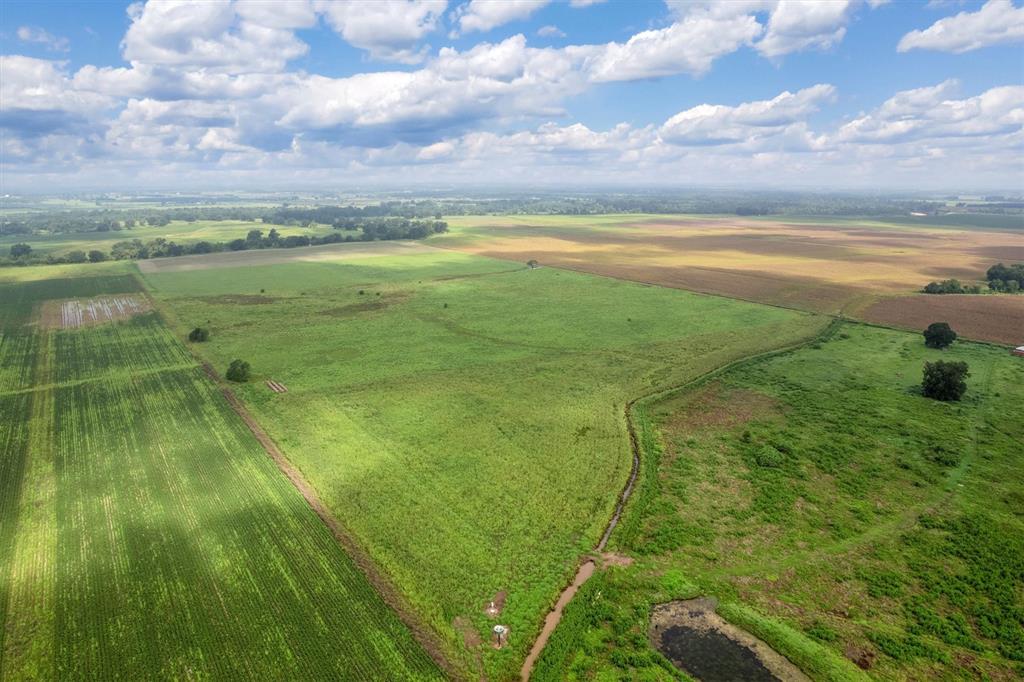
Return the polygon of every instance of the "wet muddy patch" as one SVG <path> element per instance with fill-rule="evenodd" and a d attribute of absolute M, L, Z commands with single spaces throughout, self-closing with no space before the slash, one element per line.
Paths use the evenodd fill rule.
<path fill-rule="evenodd" d="M 672 602 L 655 606 L 652 613 L 649 635 L 652 645 L 677 667 L 703 682 L 731 682 L 738 680 L 757 682 L 803 682 L 809 680 L 798 668 L 762 641 L 726 621 L 715 612 L 717 601 L 708 597 Z"/>

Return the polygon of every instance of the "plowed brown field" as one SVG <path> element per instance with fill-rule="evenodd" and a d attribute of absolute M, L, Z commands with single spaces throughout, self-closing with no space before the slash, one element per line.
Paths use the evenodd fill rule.
<path fill-rule="evenodd" d="M 942 314 L 966 337 L 1005 343 L 1017 343 L 1024 324 L 1024 303 L 992 296 L 933 302 L 910 295 L 930 281 L 955 277 L 968 282 L 981 282 L 987 268 L 997 262 L 1019 262 L 1024 251 L 1024 233 L 1007 231 L 962 230 L 887 224 L 869 221 L 823 219 L 820 223 L 714 216 L 645 217 L 629 216 L 488 216 L 451 219 L 452 232 L 430 243 L 476 254 L 523 262 L 533 259 L 547 265 L 631 280 L 825 313 L 843 313 L 883 323 L 914 327 L 934 314 Z"/>

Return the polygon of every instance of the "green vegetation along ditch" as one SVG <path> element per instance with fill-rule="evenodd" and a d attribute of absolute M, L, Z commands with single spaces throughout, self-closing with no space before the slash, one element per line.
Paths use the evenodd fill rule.
<path fill-rule="evenodd" d="M 829 340 L 764 360 L 744 364 L 697 387 L 638 406 L 635 415 L 644 456 L 641 482 L 610 546 L 638 558 L 632 566 L 613 568 L 594 576 L 572 602 L 535 671 L 535 679 L 675 679 L 682 674 L 647 643 L 648 615 L 654 604 L 706 594 L 721 599 L 720 615 L 771 644 L 815 679 L 900 678 L 1012 678 L 1024 674 L 1024 496 L 1024 426 L 1018 411 L 1024 396 L 1024 363 L 998 347 L 964 343 L 943 351 L 926 348 L 918 335 L 847 323 Z M 972 372 L 963 402 L 948 404 L 925 399 L 919 389 L 923 362 L 940 358 L 969 362 Z"/>
<path fill-rule="evenodd" d="M 547 613 L 583 556 L 594 548 L 631 468 L 624 414 L 624 401 L 658 387 L 682 382 L 732 360 L 811 336 L 824 322 L 822 317 L 547 268 L 510 267 L 510 262 L 438 251 L 408 256 L 145 274 L 147 284 L 183 339 L 197 324 L 209 328 L 210 340 L 194 349 L 221 371 L 235 358 L 251 363 L 253 378 L 235 392 L 333 513 L 448 645 L 452 657 L 474 675 L 480 659 L 490 679 L 514 678 Z M 495 622 L 510 626 L 508 646 L 499 651 L 473 640 L 488 641 Z M 507 594 L 501 613 L 493 620 L 484 609 L 499 591 Z M 269 389 L 268 380 L 287 386 L 286 394 Z"/>

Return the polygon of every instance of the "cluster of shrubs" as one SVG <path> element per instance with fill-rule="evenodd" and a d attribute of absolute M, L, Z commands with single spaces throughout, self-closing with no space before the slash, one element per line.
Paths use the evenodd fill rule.
<path fill-rule="evenodd" d="M 981 294 L 981 287 L 977 285 L 965 285 L 956 279 L 949 279 L 936 282 L 936 281 L 931 282 L 923 288 L 923 292 L 927 294 Z"/>
<path fill-rule="evenodd" d="M 989 289 L 994 292 L 1005 293 L 1019 293 L 1024 291 L 1024 263 L 1007 266 L 1001 262 L 989 268 L 986 274 Z M 981 286 L 973 284 L 964 284 L 955 278 L 939 281 L 934 281 L 925 286 L 922 291 L 928 294 L 978 294 L 982 292 Z"/>
<path fill-rule="evenodd" d="M 992 291 L 1010 293 L 1018 293 L 1024 290 L 1024 263 L 1020 263 L 1008 266 L 1000 263 L 993 266 L 987 271 L 986 276 L 989 287 Z"/>

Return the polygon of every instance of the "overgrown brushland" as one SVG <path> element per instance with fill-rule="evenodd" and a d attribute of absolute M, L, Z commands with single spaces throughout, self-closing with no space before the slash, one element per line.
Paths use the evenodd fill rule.
<path fill-rule="evenodd" d="M 38 304 L 44 300 L 138 291 L 135 278 L 102 277 L 0 284 L 0 600 L 0 679 L 440 679 L 440 672 L 337 545 L 334 537 L 268 457 L 189 354 L 154 313 L 107 325 L 69 330 L 46 330 L 34 321 Z"/>
<path fill-rule="evenodd" d="M 210 329 L 210 340 L 195 348 L 221 370 L 236 357 L 251 362 L 254 378 L 235 391 L 338 518 L 469 667 L 481 656 L 490 679 L 512 679 L 561 587 L 569 581 L 581 556 L 594 548 L 627 477 L 631 460 L 623 412 L 625 402 L 656 387 L 690 378 L 736 358 L 812 335 L 825 321 L 807 314 L 562 271 L 439 251 L 411 256 L 144 275 L 181 336 L 198 324 Z M 486 645 L 495 622 L 511 626 L 509 646 L 499 652 Z M 499 590 L 508 593 L 503 612 L 493 621 L 483 611 Z M 264 384 L 268 379 L 287 386 L 287 393 L 274 392 Z"/>
<path fill-rule="evenodd" d="M 748 363 L 698 386 L 636 407 L 636 425 L 642 441 L 643 479 L 611 544 L 639 560 L 630 568 L 614 568 L 595 577 L 571 605 L 537 669 L 536 680 L 603 678 L 672 679 L 677 673 L 646 641 L 650 605 L 703 594 L 719 598 L 721 615 L 761 637 L 816 679 L 856 679 L 865 675 L 883 679 L 1013 679 L 1024 675 L 1024 425 L 1019 413 L 1024 396 L 1024 362 L 995 347 L 959 342 L 945 352 L 926 348 L 919 335 L 845 323 L 830 340 L 764 360 Z M 920 395 L 922 363 L 939 358 L 967 361 L 971 370 L 967 395 L 961 403 L 940 403 Z"/>

